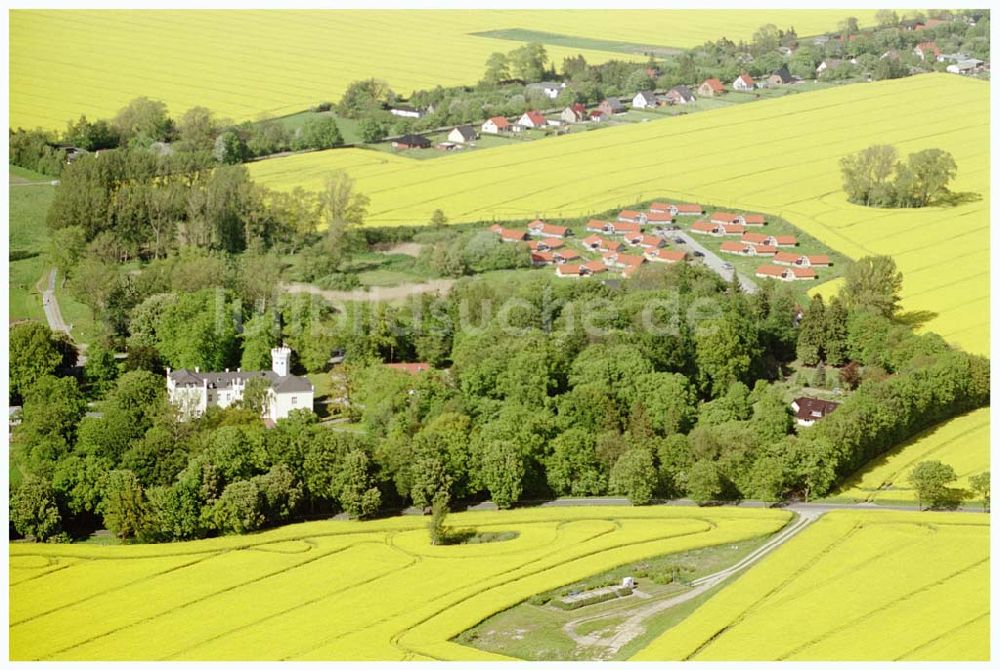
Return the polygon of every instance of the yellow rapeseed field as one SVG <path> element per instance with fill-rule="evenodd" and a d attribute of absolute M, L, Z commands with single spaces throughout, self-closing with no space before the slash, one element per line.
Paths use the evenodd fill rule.
<path fill-rule="evenodd" d="M 913 502 L 917 498 L 908 480 L 909 474 L 917 463 L 927 460 L 937 460 L 952 466 L 959 479 L 949 486 L 965 489 L 969 488 L 969 477 L 989 469 L 989 408 L 982 408 L 933 428 L 878 459 L 856 477 L 847 482 L 842 490 L 836 493 L 833 497 L 872 501 L 898 501 Z"/>
<path fill-rule="evenodd" d="M 415 89 L 475 83 L 481 76 L 489 53 L 515 49 L 521 42 L 477 36 L 478 32 L 515 29 L 604 40 L 686 48 L 722 37 L 749 41 L 755 29 L 766 23 L 795 28 L 802 37 L 831 30 L 848 15 L 855 15 L 863 25 L 875 23 L 871 9 L 737 11 L 657 10 L 614 11 L 555 10 L 541 11 L 456 10 L 224 11 L 12 11 L 10 15 L 10 125 L 64 129 L 67 120 L 84 113 L 93 118 L 110 116 L 130 100 L 141 95 L 165 101 L 175 117 L 199 104 L 235 121 L 296 112 L 323 101 L 337 101 L 349 82 L 372 77 L 386 79 L 397 92 L 407 95 Z M 593 64 L 613 59 L 646 60 L 638 55 L 549 44 L 546 50 L 558 66 L 567 55 L 582 54 Z"/>
<path fill-rule="evenodd" d="M 221 538 L 176 544 L 119 546 L 12 544 L 10 548 L 10 657 L 15 660 L 292 659 L 380 660 L 427 659 L 480 660 L 499 657 L 448 641 L 476 623 L 533 595 L 618 565 L 654 555 L 731 542 L 775 532 L 791 517 L 781 510 L 671 508 L 578 507 L 453 514 L 448 525 L 519 531 L 517 539 L 494 544 L 430 546 L 425 518 L 408 516 L 368 522 L 326 521 L 292 525 L 251 536 Z"/>
<path fill-rule="evenodd" d="M 825 516 L 717 594 L 693 614 L 636 655 L 633 660 L 858 660 L 989 660 L 989 523 L 987 515 L 955 513 L 852 512 L 834 511 Z"/>
<path fill-rule="evenodd" d="M 371 197 L 371 225 L 424 224 L 438 207 L 453 221 L 579 215 L 662 196 L 775 213 L 851 258 L 874 253 L 892 254 L 904 275 L 904 309 L 923 313 L 925 327 L 975 353 L 988 352 L 989 173 L 988 169 L 989 83 L 946 74 L 929 74 L 899 80 L 847 86 L 646 123 L 628 125 L 421 161 L 375 151 L 337 150 L 263 161 L 251 165 L 252 176 L 270 187 L 319 189 L 327 173 L 342 168 L 357 179 L 359 189 Z M 889 211 L 850 205 L 840 187 L 838 158 L 876 143 L 894 143 L 903 154 L 935 146 L 954 154 L 959 172 L 953 190 L 971 193 L 970 201 L 958 206 Z M 932 99 L 948 99 L 948 105 L 926 104 Z"/>

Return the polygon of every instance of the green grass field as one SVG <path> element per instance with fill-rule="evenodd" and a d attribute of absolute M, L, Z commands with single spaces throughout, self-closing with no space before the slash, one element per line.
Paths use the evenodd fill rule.
<path fill-rule="evenodd" d="M 691 615 L 632 658 L 645 661 L 690 660 L 797 661 L 988 660 L 990 656 L 989 547 L 990 521 L 986 514 L 853 511 L 832 511 L 739 577 Z"/>
<path fill-rule="evenodd" d="M 738 543 L 779 529 L 789 520 L 789 513 L 781 510 L 660 507 L 575 507 L 450 514 L 448 526 L 490 531 L 519 531 L 516 539 L 498 543 L 430 546 L 424 517 L 405 516 L 367 522 L 326 521 L 296 524 L 257 534 L 174 544 L 108 546 L 11 544 L 10 549 L 10 655 L 12 659 L 69 660 L 279 660 L 484 660 L 502 658 L 450 641 L 472 625 L 533 595 L 641 559 L 708 546 Z"/>

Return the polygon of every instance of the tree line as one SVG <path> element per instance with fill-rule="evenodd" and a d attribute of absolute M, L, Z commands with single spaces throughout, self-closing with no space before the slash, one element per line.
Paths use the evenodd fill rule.
<path fill-rule="evenodd" d="M 14 432 L 14 461 L 24 477 L 11 496 L 18 532 L 38 538 L 77 534 L 103 524 L 125 539 L 163 541 L 249 531 L 311 514 L 365 517 L 411 504 L 426 508 L 490 498 L 503 508 L 524 499 L 621 493 L 640 505 L 657 498 L 689 497 L 697 501 L 820 496 L 871 459 L 930 425 L 989 402 L 989 361 L 951 348 L 936 334 L 918 335 L 892 318 L 895 302 L 880 292 L 875 267 L 895 276 L 891 260 L 862 261 L 867 270 L 848 280 L 837 300 L 847 308 L 823 311 L 821 344 L 809 345 L 828 359 L 841 345 L 844 359 L 860 366 L 858 386 L 833 413 L 811 428 L 796 430 L 780 382 L 799 353 L 812 306 L 801 317 L 790 286 L 768 284 L 751 297 L 704 268 L 685 265 L 645 268 L 616 289 L 597 282 L 555 282 L 549 275 L 502 286 L 485 278 L 462 278 L 446 297 L 422 296 L 405 306 L 355 303 L 345 312 L 320 314 L 308 296 L 288 297 L 253 316 L 238 332 L 235 323 L 209 325 L 213 315 L 232 313 L 212 292 L 160 296 L 132 312 L 129 337 L 134 345 L 125 364 L 88 364 L 82 382 L 61 372 L 57 343 L 40 324 L 20 324 L 12 332 L 12 387 L 23 403 L 23 422 Z M 346 351 L 346 412 L 365 428 L 360 434 L 332 430 L 304 411 L 265 430 L 253 405 L 212 411 L 196 421 L 181 421 L 166 399 L 161 365 L 266 366 L 266 353 L 276 338 L 296 338 L 296 369 L 324 369 L 331 350 Z M 431 362 L 436 369 L 414 376 L 381 365 L 394 360 Z M 85 416 L 87 395 L 101 395 L 100 416 Z M 643 322 L 648 318 L 668 328 L 654 333 Z"/>
<path fill-rule="evenodd" d="M 944 201 L 951 195 L 947 186 L 957 175 L 957 166 L 952 155 L 940 149 L 932 148 L 910 154 L 905 162 L 898 160 L 898 151 L 892 145 L 873 145 L 859 152 L 843 157 L 840 161 L 843 188 L 850 202 L 871 207 L 896 208 L 915 208 L 924 207 Z"/>

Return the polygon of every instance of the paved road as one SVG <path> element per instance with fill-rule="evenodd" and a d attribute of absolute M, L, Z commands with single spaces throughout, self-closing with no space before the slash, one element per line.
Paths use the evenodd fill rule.
<path fill-rule="evenodd" d="M 55 292 L 55 288 L 57 276 L 57 270 L 53 268 L 49 271 L 47 287 L 43 292 L 43 307 L 49 326 L 51 330 L 64 332 L 72 338 L 71 331 L 71 326 L 67 325 L 63 319 Z M 76 364 L 80 367 L 84 366 L 86 362 L 86 345 L 78 343 L 76 344 L 78 355 Z"/>
<path fill-rule="evenodd" d="M 734 270 L 723 267 L 726 262 L 713 252 L 703 246 L 689 234 L 683 231 L 670 231 L 667 239 L 671 239 L 675 236 L 685 240 L 685 245 L 674 245 L 678 248 L 687 247 L 691 250 L 696 250 L 704 254 L 702 260 L 705 265 L 717 273 L 726 281 L 731 281 Z M 741 286 L 746 293 L 755 293 L 760 289 L 753 281 L 744 275 L 738 274 Z"/>

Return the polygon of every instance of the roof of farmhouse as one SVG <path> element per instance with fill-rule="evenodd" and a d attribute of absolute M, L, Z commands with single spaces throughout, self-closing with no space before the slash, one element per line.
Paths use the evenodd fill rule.
<path fill-rule="evenodd" d="M 271 387 L 275 392 L 296 392 L 309 391 L 313 389 L 312 383 L 305 377 L 290 375 L 281 376 L 272 371 L 249 371 L 201 372 L 182 369 L 167 373 L 175 385 L 182 386 L 188 385 L 201 387 L 207 384 L 207 388 L 230 388 L 234 386 L 244 386 L 251 378 L 262 377 L 268 379 Z"/>

